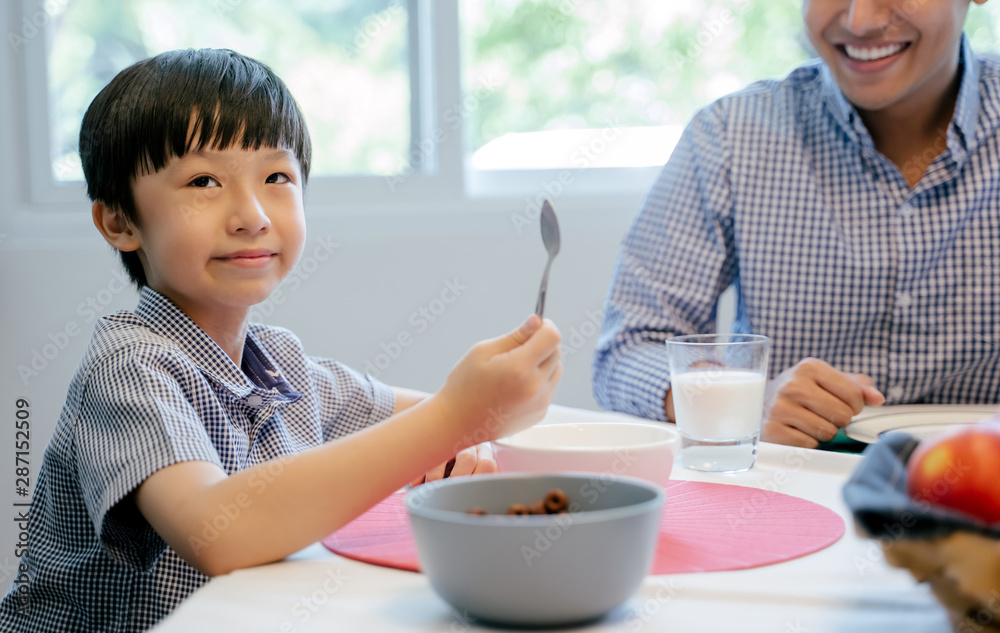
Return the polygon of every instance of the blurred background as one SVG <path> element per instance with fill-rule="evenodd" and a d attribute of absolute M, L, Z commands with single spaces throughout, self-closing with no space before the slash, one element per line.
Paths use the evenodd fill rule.
<path fill-rule="evenodd" d="M 303 260 L 279 292 L 253 310 L 255 319 L 291 328 L 312 354 L 337 358 L 395 385 L 434 391 L 470 344 L 515 328 L 532 311 L 545 259 L 537 222 L 541 200 L 551 199 L 560 217 L 564 242 L 550 279 L 547 313 L 563 330 L 566 374 L 554 398 L 558 404 L 596 409 L 590 390 L 590 362 L 618 244 L 685 124 L 698 108 L 755 80 L 779 77 L 812 56 L 800 25 L 801 0 L 692 0 L 688 2 L 573 0 L 13 0 L 0 9 L 0 130 L 0 405 L 12 421 L 20 398 L 30 402 L 30 480 L 32 485 L 74 371 L 98 316 L 135 305 L 136 295 L 124 279 L 117 260 L 92 226 L 76 147 L 81 117 L 93 97 L 118 71 L 140 59 L 175 48 L 226 47 L 262 60 L 286 81 L 305 113 L 313 141 L 314 165 L 306 196 L 309 235 Z M 965 30 L 980 53 L 1000 49 L 1000 4 L 972 8 Z M 16 572 L 17 531 L 9 520 L 0 524 L 0 589 L 6 589 Z M 0 471 L 7 477 L 0 501 L 25 501 L 15 493 L 14 424 L 1 432 Z M 726 328 L 731 308 L 722 302 L 718 327 Z"/>

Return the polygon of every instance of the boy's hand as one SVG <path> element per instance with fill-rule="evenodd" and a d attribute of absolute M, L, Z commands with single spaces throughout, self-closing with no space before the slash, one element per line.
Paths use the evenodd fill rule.
<path fill-rule="evenodd" d="M 411 482 L 411 486 L 417 486 L 421 484 L 453 476 L 472 475 L 494 473 L 498 471 L 492 445 L 489 441 L 463 449 L 453 458 Z"/>
<path fill-rule="evenodd" d="M 435 396 L 449 410 L 448 420 L 458 425 L 465 436 L 456 450 L 515 433 L 541 420 L 544 416 L 562 372 L 560 344 L 561 337 L 553 322 L 532 315 L 520 328 L 506 335 L 478 343 L 463 357 L 451 372 L 445 384 Z"/>
<path fill-rule="evenodd" d="M 881 405 L 886 401 L 868 375 L 841 372 L 822 360 L 807 358 L 783 372 L 767 385 L 766 398 L 761 440 L 814 449 L 820 441 L 829 441 L 861 411 L 864 405 Z"/>

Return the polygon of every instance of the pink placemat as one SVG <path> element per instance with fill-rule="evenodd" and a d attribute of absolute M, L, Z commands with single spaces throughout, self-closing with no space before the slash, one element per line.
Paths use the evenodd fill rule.
<path fill-rule="evenodd" d="M 830 509 L 807 500 L 785 494 L 736 485 L 671 480 L 666 487 L 667 500 L 662 517 L 656 555 L 651 574 L 665 574 L 745 569 L 790 560 L 822 549 L 834 543 L 844 534 L 844 520 Z M 403 499 L 404 493 L 395 493 L 346 526 L 323 540 L 324 546 L 342 556 L 378 565 L 419 572 L 419 563 Z"/>

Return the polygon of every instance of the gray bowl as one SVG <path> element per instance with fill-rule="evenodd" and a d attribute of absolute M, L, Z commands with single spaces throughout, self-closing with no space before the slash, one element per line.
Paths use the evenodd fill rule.
<path fill-rule="evenodd" d="M 523 626 L 551 626 L 575 624 L 597 619 L 632 596 L 652 566 L 665 494 L 663 488 L 637 478 L 588 473 L 555 474 L 502 474 L 448 479 L 420 486 L 409 493 L 405 500 L 421 565 L 436 592 L 458 611 L 486 621 Z M 566 492 L 571 503 L 568 514 L 511 516 L 505 514 L 510 504 L 534 502 L 556 487 Z M 484 516 L 468 515 L 467 510 L 479 506 L 491 514 Z"/>

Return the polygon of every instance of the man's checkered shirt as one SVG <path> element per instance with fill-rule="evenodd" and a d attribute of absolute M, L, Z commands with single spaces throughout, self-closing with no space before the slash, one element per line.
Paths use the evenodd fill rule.
<path fill-rule="evenodd" d="M 64 409 L 44 455 L 29 515 L 29 553 L 20 561 L 30 569 L 26 603 L 18 599 L 15 586 L 0 605 L 0 630 L 37 633 L 42 631 L 133 632 L 148 629 L 206 581 L 206 577 L 179 558 L 140 516 L 128 495 L 151 474 L 174 463 L 195 459 L 214 463 L 230 474 L 356 431 L 391 415 L 395 398 L 390 388 L 334 361 L 306 357 L 297 338 L 284 329 L 252 324 L 246 339 L 242 371 L 209 336 L 166 298 L 146 287 L 134 312 L 123 311 L 99 320 L 89 349 L 72 380 Z M 203 539 L 213 538 L 208 528 Z"/>
<path fill-rule="evenodd" d="M 826 67 L 817 61 L 801 66 L 783 80 L 759 82 L 704 109 L 691 121 L 622 243 L 594 357 L 595 397 L 604 408 L 664 420 L 664 398 L 670 385 L 664 340 L 672 335 L 714 332 L 718 296 L 732 284 L 737 292 L 736 332 L 766 334 L 772 341 L 769 371 L 772 377 L 807 357 L 821 358 L 842 371 L 869 373 L 889 403 L 1000 403 L 1000 63 L 973 56 L 967 40 L 963 39 L 962 76 L 956 108 L 940 153 L 912 190 L 900 170 L 878 151 L 855 109 L 847 102 Z"/>

